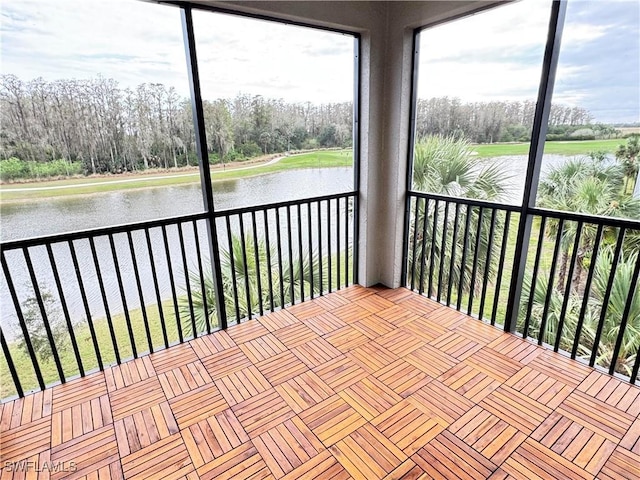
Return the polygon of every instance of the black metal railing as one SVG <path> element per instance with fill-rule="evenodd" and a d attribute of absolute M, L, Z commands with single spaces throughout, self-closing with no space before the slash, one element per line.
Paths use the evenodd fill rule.
<path fill-rule="evenodd" d="M 640 297 L 637 293 L 640 270 L 640 230 L 637 222 L 618 219 L 530 208 L 533 219 L 531 238 L 526 254 L 526 264 L 515 332 L 538 343 L 560 351 L 636 383 L 640 361 Z M 410 191 L 408 201 L 410 218 L 407 236 L 405 285 L 435 300 L 495 325 L 508 326 L 507 299 L 516 282 L 513 274 L 516 234 L 520 218 L 519 207 Z"/>
<path fill-rule="evenodd" d="M 3 303 L 0 336 L 2 351 L 2 398 L 18 395 L 116 364 L 222 328 L 230 322 L 237 322 L 341 288 L 354 282 L 353 256 L 357 256 L 354 213 L 355 191 L 340 194 L 216 212 L 209 215 L 205 213 L 2 243 L 0 257 L 2 265 L 1 287 Z M 211 260 L 213 244 L 217 243 L 226 317 L 222 318 L 216 308 L 214 273 L 215 267 Z M 211 242 L 209 235 L 212 220 L 217 230 L 217 242 Z"/>

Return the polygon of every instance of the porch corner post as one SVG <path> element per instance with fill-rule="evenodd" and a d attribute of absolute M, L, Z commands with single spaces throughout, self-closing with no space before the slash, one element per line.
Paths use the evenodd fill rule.
<path fill-rule="evenodd" d="M 536 106 L 524 188 L 523 200 L 520 213 L 512 273 L 505 319 L 504 330 L 513 333 L 516 329 L 526 268 L 530 237 L 533 221 L 533 215 L 529 212 L 535 208 L 538 185 L 551 105 L 552 96 L 560 50 L 561 40 L 566 12 L 567 0 L 553 0 L 547 39 L 543 61 L 543 65 Z"/>
<path fill-rule="evenodd" d="M 193 22 L 191 7 L 187 6 L 181 6 L 181 19 L 188 74 L 195 135 L 196 150 L 199 163 L 200 175 L 204 206 L 207 215 L 207 231 L 209 239 L 210 256 L 212 264 L 216 311 L 221 329 L 227 329 L 227 319 L 222 277 L 221 265 L 212 188 L 211 175 L 209 166 L 207 144 L 203 108 L 198 69 Z M 194 337 L 198 335 L 194 331 Z"/>

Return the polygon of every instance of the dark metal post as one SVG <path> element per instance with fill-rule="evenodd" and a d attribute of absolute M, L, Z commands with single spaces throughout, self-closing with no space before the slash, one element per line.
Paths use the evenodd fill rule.
<path fill-rule="evenodd" d="M 547 42 L 544 55 L 543 66 L 534 119 L 524 190 L 522 206 L 518 228 L 518 232 L 514 256 L 515 260 L 512 273 L 504 327 L 505 331 L 514 332 L 516 327 L 523 284 L 526 268 L 527 256 L 533 218 L 529 210 L 535 207 L 539 179 L 550 110 L 551 106 L 551 101 L 560 49 L 562 33 L 566 11 L 566 0 L 555 0 L 552 5 Z"/>
<path fill-rule="evenodd" d="M 359 284 L 359 212 L 360 204 L 359 200 L 360 194 L 360 90 L 361 68 L 361 48 L 360 35 L 354 36 L 354 89 L 353 112 L 353 131 L 352 136 L 353 152 L 354 183 L 353 188 L 356 193 L 353 199 L 353 245 L 352 249 L 353 261 L 353 284 Z M 320 218 L 320 210 L 318 204 L 318 218 Z M 348 245 L 346 245 L 347 252 L 344 254 L 348 256 Z M 322 286 L 319 293 L 322 294 Z"/>
<path fill-rule="evenodd" d="M 411 207 L 411 197 L 409 193 L 412 189 L 412 180 L 416 126 L 417 106 L 418 64 L 419 62 L 419 40 L 420 32 L 416 31 L 413 37 L 412 79 L 411 86 L 410 125 L 407 161 L 406 184 L 405 193 L 404 232 L 401 271 L 401 286 L 407 286 L 408 282 L 408 256 Z M 414 228 L 417 228 L 417 216 L 418 200 L 416 197 L 416 220 Z M 415 248 L 413 262 L 415 265 Z"/>
<path fill-rule="evenodd" d="M 212 262 L 214 286 L 216 309 L 221 328 L 225 329 L 227 325 L 225 302 L 222 280 L 222 276 L 216 222 L 214 215 L 214 207 L 211 177 L 208 158 L 208 154 L 198 67 L 191 7 L 181 7 L 181 15 L 183 34 L 189 81 L 197 153 L 200 169 L 201 186 L 203 195 L 204 208 L 208 215 L 207 220 L 207 229 L 209 238 L 210 256 Z"/>

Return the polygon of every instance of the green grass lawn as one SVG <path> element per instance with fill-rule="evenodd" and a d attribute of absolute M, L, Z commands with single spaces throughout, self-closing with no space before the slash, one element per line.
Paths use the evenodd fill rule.
<path fill-rule="evenodd" d="M 2 202 L 13 202 L 34 199 L 73 195 L 78 195 L 127 189 L 156 187 L 200 183 L 199 171 L 195 171 L 162 172 L 152 175 L 147 174 L 114 176 L 95 178 L 88 177 L 60 180 L 3 185 L 0 191 L 0 198 Z M 332 150 L 306 153 L 287 157 L 272 165 L 229 164 L 223 168 L 217 167 L 210 169 L 213 182 L 267 174 L 287 170 L 309 168 L 350 167 L 353 163 L 352 150 Z M 38 190 L 43 187 L 62 187 L 70 187 L 51 190 Z M 13 191 L 11 190 L 33 188 L 31 191 Z M 128 180 L 124 183 L 113 183 L 113 181 Z M 165 178 L 149 178 L 151 177 L 167 177 Z"/>
<path fill-rule="evenodd" d="M 609 139 L 605 140 L 571 141 L 549 141 L 545 143 L 544 154 L 570 155 L 582 155 L 597 151 L 605 151 L 609 153 L 614 153 L 618 146 L 626 143 L 626 139 Z M 527 155 L 529 152 L 529 143 L 504 143 L 502 144 L 480 144 L 472 146 L 473 150 L 478 153 L 478 157 L 483 158 L 510 155 Z"/>

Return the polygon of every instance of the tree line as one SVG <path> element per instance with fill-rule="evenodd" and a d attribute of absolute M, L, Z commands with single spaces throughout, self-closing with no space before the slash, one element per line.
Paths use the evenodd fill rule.
<path fill-rule="evenodd" d="M 151 168 L 169 168 L 197 164 L 191 102 L 178 94 L 174 88 L 158 83 L 146 83 L 133 88 L 123 88 L 113 79 L 100 77 L 84 80 L 67 79 L 54 81 L 39 79 L 24 81 L 13 75 L 8 74 L 0 76 L 0 112 L 3 128 L 0 134 L 0 155 L 4 160 L 12 159 L 15 165 L 51 163 L 63 159 L 73 171 L 80 165 L 84 173 L 114 173 Z M 204 100 L 203 105 L 210 163 L 230 162 L 276 152 L 324 147 L 346 147 L 352 143 L 352 106 L 351 102 L 322 104 L 304 103 L 289 103 L 256 95 L 239 94 L 233 99 Z"/>
<path fill-rule="evenodd" d="M 518 142 L 530 141 L 536 102 L 531 100 L 519 101 L 463 102 L 457 97 L 436 97 L 425 99 L 419 99 L 417 103 L 416 128 L 417 137 L 421 138 L 431 135 L 453 136 L 467 139 L 473 143 Z M 558 104 L 552 104 L 549 118 L 549 134 L 559 136 L 551 139 L 582 139 L 587 136 L 595 138 L 596 134 L 592 132 L 576 138 L 574 134 L 590 124 L 593 118 L 589 111 L 579 106 L 574 107 Z M 590 127 L 609 135 L 613 133 L 602 128 L 608 126 L 598 125 Z"/>

